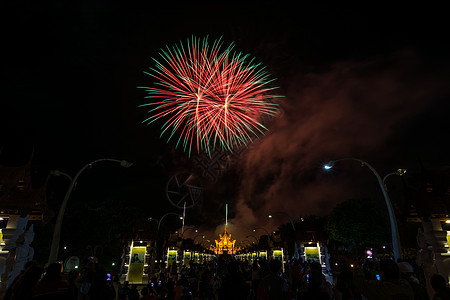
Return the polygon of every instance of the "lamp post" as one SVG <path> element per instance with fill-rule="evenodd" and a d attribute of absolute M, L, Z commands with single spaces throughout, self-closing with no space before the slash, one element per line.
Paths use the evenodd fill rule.
<path fill-rule="evenodd" d="M 102 161 L 110 161 L 120 163 L 121 166 L 128 168 L 133 164 L 125 160 L 121 160 L 106 158 L 103 158 L 92 161 L 81 168 L 73 178 L 73 179 L 68 175 L 62 172 L 56 171 L 51 172 L 57 176 L 63 175 L 71 179 L 70 185 L 66 193 L 58 213 L 57 217 L 51 245 L 48 263 L 49 264 L 56 262 L 58 254 L 62 224 L 63 219 L 65 211 L 70 195 L 76 184 L 78 179 L 82 172 L 88 168 L 90 168 L 95 164 Z"/>
<path fill-rule="evenodd" d="M 246 238 L 252 237 L 256 240 L 256 244 L 259 245 L 259 240 L 256 236 L 252 235 L 247 235 Z"/>
<path fill-rule="evenodd" d="M 289 214 L 285 212 L 281 211 L 277 212 L 275 212 L 268 215 L 269 218 L 274 218 L 272 217 L 276 214 L 283 214 L 287 216 L 289 220 L 294 231 L 295 233 L 295 226 L 293 221 Z"/>
<path fill-rule="evenodd" d="M 63 176 L 69 179 L 70 182 L 72 182 L 72 180 L 73 180 L 71 176 L 66 173 L 62 172 L 58 170 L 51 170 L 50 173 L 50 175 L 58 177 L 61 176 Z"/>
<path fill-rule="evenodd" d="M 201 241 L 200 245 L 208 250 L 209 250 L 209 249 L 212 245 L 210 240 L 202 240 L 202 243 Z M 206 248 L 204 245 L 206 242 Z"/>
<path fill-rule="evenodd" d="M 393 247 L 393 251 L 395 262 L 401 257 L 401 249 L 399 237 L 397 224 L 393 208 L 384 182 L 388 176 L 396 174 L 398 175 L 402 175 L 407 171 L 403 169 L 400 169 L 394 172 L 388 174 L 382 179 L 379 174 L 371 165 L 364 161 L 360 159 L 356 158 L 341 158 L 343 159 L 334 160 L 323 166 L 326 170 L 331 169 L 334 165 L 337 162 L 345 160 L 352 160 L 360 162 L 364 166 L 368 167 L 372 171 L 376 178 L 378 182 L 382 192 L 388 211 L 390 223 L 392 240 Z"/>
<path fill-rule="evenodd" d="M 205 235 L 197 235 L 193 238 L 193 242 L 195 245 L 195 240 L 196 238 L 201 236 L 204 240 L 205 239 Z"/>
<path fill-rule="evenodd" d="M 167 212 L 169 213 L 164 214 L 159 220 L 151 217 L 147 219 L 150 221 L 154 221 L 158 223 L 157 228 L 157 234 L 155 242 L 155 246 L 154 247 L 157 259 L 159 259 L 158 250 L 157 245 L 158 247 L 158 243 L 157 243 L 159 236 L 159 231 L 161 223 L 164 218 L 169 215 L 175 215 L 179 217 L 181 219 L 183 219 L 182 215 L 175 213 L 171 212 Z"/>
<path fill-rule="evenodd" d="M 252 242 L 250 240 L 246 239 L 245 239 L 240 242 L 243 244 L 246 242 L 247 242 L 247 245 L 250 246 L 252 245 Z"/>
<path fill-rule="evenodd" d="M 170 215 L 174 215 L 178 216 L 180 220 L 183 220 L 184 219 L 182 215 L 180 214 L 175 213 L 171 212 L 167 212 L 169 213 L 164 214 L 160 219 L 158 222 L 158 226 L 157 229 L 159 233 L 160 226 L 162 221 L 166 216 Z"/>
<path fill-rule="evenodd" d="M 386 190 L 387 192 L 388 190 L 385 182 L 388 177 L 392 175 L 402 176 L 403 175 L 406 173 L 406 169 L 398 169 L 394 172 L 392 172 L 385 175 L 382 180 L 384 187 Z"/>
<path fill-rule="evenodd" d="M 256 232 L 256 230 L 260 229 L 265 231 L 268 237 L 269 236 L 271 235 L 269 233 L 265 228 L 261 227 L 256 227 L 258 228 L 253 228 L 252 231 L 255 232 Z"/>
<path fill-rule="evenodd" d="M 189 228 L 184 228 L 186 229 L 182 232 L 181 236 L 182 240 L 184 238 L 184 234 L 188 231 L 191 230 L 195 232 L 196 233 L 198 233 L 198 229 L 197 229 L 194 227 L 187 227 Z"/>
<path fill-rule="evenodd" d="M 277 211 L 279 212 L 275 212 L 268 215 L 269 218 L 273 218 L 273 215 L 278 214 L 282 214 L 287 216 L 289 220 L 293 230 L 294 238 L 294 257 L 297 258 L 298 258 L 298 249 L 296 241 L 296 235 L 295 237 L 296 231 L 296 229 L 294 223 L 292 219 L 288 213 L 281 211 Z"/>

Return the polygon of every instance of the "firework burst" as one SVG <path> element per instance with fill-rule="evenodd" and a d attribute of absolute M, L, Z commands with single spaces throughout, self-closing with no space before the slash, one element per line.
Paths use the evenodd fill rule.
<path fill-rule="evenodd" d="M 247 144 L 268 129 L 262 123 L 262 118 L 266 116 L 274 116 L 278 110 L 278 105 L 272 101 L 279 96 L 273 95 L 272 91 L 277 88 L 270 86 L 273 80 L 262 65 L 256 63 L 247 55 L 233 51 L 235 45 L 231 44 L 222 51 L 222 39 L 216 40 L 210 45 L 208 38 L 200 39 L 192 36 L 185 45 L 181 43 L 171 48 L 167 47 L 160 52 L 161 61 L 154 59 L 155 67 L 148 72 L 143 72 L 157 80 L 154 87 L 140 87 L 146 90 L 151 101 L 140 106 L 150 106 L 149 117 L 142 122 L 149 124 L 159 120 L 164 120 L 161 135 L 168 134 L 168 140 L 177 139 L 176 147 L 181 146 L 190 154 L 193 147 L 199 151 L 203 150 L 208 153 L 216 149 L 231 151 L 236 148 Z"/>

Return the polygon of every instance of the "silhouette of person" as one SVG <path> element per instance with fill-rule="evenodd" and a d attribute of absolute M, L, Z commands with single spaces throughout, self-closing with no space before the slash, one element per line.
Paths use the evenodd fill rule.
<path fill-rule="evenodd" d="M 65 300 L 75 300 L 74 294 L 72 290 L 72 287 L 68 281 L 62 279 L 61 274 L 61 270 L 62 266 L 58 263 L 53 263 L 48 266 L 45 274 L 41 282 L 36 285 L 32 290 L 32 300 L 54 300 L 58 299 Z"/>
<path fill-rule="evenodd" d="M 435 292 L 435 293 L 432 298 L 434 300 L 450 300 L 450 289 L 447 285 L 447 281 L 441 275 L 437 274 L 433 274 L 430 279 L 430 283 Z"/>
<path fill-rule="evenodd" d="M 3 299 L 6 300 L 31 299 L 32 293 L 32 289 L 37 283 L 41 276 L 43 272 L 43 268 L 39 267 L 34 261 L 30 261 L 25 265 L 25 269 L 16 278 L 8 289 Z"/>

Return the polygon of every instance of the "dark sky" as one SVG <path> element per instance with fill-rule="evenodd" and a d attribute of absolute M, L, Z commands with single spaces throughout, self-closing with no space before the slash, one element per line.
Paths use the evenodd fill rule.
<path fill-rule="evenodd" d="M 2 65 L 1 144 L 4 152 L 20 161 L 34 148 L 34 164 L 43 170 L 58 169 L 73 175 L 85 164 L 98 158 L 128 159 L 136 164 L 130 169 L 124 170 L 105 164 L 80 177 L 78 193 L 83 194 L 81 178 L 85 178 L 86 194 L 99 196 L 95 189 L 106 189 L 129 198 L 130 204 L 142 208 L 155 218 L 174 209 L 165 198 L 165 186 L 171 176 L 179 172 L 195 173 L 205 190 L 202 201 L 188 213 L 196 218 L 186 222 L 207 224 L 211 230 L 224 219 L 224 203 L 230 203 L 231 226 L 248 229 L 252 225 L 271 227 L 287 221 L 281 217 L 269 224 L 265 217 L 272 210 L 289 212 L 293 218 L 314 214 L 325 215 L 337 203 L 351 197 L 381 197 L 374 176 L 354 162 L 341 162 L 332 174 L 324 174 L 320 166 L 331 158 L 356 157 L 371 163 L 382 176 L 400 167 L 419 171 L 421 164 L 437 167 L 450 165 L 447 114 L 449 110 L 449 46 L 446 20 L 442 6 L 393 6 L 297 5 L 263 2 L 253 6 L 215 5 L 178 5 L 174 3 L 132 2 L 120 5 L 105 1 L 90 1 L 65 4 L 60 2 L 10 1 L 2 4 Z M 185 40 L 193 35 L 224 39 L 225 45 L 235 41 L 236 49 L 257 58 L 277 80 L 282 100 L 282 113 L 270 123 L 270 131 L 243 152 L 213 180 L 203 177 L 197 156 L 190 157 L 159 137 L 159 127 L 140 124 L 146 117 L 146 110 L 137 107 L 144 102 L 144 92 L 135 87 L 151 85 L 151 80 L 142 72 L 153 65 L 150 57 L 156 57 L 160 48 Z M 97 188 L 90 180 L 102 182 Z"/>

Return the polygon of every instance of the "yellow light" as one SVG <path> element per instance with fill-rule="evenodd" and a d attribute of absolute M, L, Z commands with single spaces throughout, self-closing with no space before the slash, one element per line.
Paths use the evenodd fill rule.
<path fill-rule="evenodd" d="M 406 173 L 406 169 L 399 169 L 396 171 L 396 175 L 401 176 L 405 174 Z"/>

